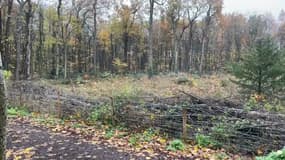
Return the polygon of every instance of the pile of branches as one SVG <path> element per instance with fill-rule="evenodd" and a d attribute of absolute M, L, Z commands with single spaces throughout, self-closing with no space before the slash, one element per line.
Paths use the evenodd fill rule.
<path fill-rule="evenodd" d="M 84 117 L 88 117 L 89 113 L 95 108 L 93 107 L 99 106 L 104 103 L 109 103 L 108 98 L 104 99 L 91 99 L 71 93 L 64 92 L 63 90 L 55 88 L 51 86 L 45 85 L 39 82 L 23 81 L 18 82 L 14 82 L 8 85 L 8 97 L 10 105 L 15 106 L 26 106 L 30 111 L 58 115 L 61 117 L 67 117 L 80 114 L 80 116 Z"/>
<path fill-rule="evenodd" d="M 186 130 L 188 139 L 195 139 L 196 134 L 202 134 L 211 137 L 212 140 L 216 142 L 219 147 L 225 148 L 231 151 L 247 153 L 262 152 L 266 152 L 282 148 L 285 143 L 285 115 L 266 112 L 252 111 L 243 110 L 243 105 L 223 100 L 218 101 L 210 99 L 205 99 L 186 93 L 174 97 L 166 98 L 141 99 L 135 102 L 127 101 L 121 104 L 116 113 L 116 115 L 120 122 L 124 122 L 128 127 L 141 128 L 156 128 L 162 132 L 174 137 L 182 137 L 185 132 L 185 127 L 183 121 L 187 115 Z"/>

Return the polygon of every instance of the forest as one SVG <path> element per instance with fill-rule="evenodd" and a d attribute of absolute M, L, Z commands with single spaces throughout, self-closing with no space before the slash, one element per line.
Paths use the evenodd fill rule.
<path fill-rule="evenodd" d="M 225 0 L 0 0 L 0 160 L 25 159 L 124 159 L 128 160 L 141 159 L 175 159 L 244 160 L 285 160 L 285 71 L 285 10 L 280 10 L 278 16 L 269 13 L 257 13 L 247 14 L 239 12 L 226 12 Z"/>
<path fill-rule="evenodd" d="M 113 0 L 95 1 L 90 0 L 54 1 L 49 2 L 43 1 L 38 2 L 21 0 L 17 1 L 10 0 L 1 2 L 1 36 L 2 42 L 0 46 L 4 68 L 13 72 L 14 79 L 18 80 L 36 77 L 53 78 L 70 78 L 84 73 L 95 74 L 99 72 L 118 72 L 137 73 L 150 71 L 154 73 L 167 72 L 210 73 L 224 71 L 226 63 L 239 61 L 242 55 L 254 42 L 257 38 L 267 35 L 273 36 L 278 42 L 281 47 L 284 45 L 285 13 L 281 11 L 278 21 L 270 14 L 248 16 L 237 13 L 223 14 L 223 0 L 208 1 L 204 0 L 194 1 L 189 0 L 171 1 L 143 1 L 133 0 L 127 3 Z"/>

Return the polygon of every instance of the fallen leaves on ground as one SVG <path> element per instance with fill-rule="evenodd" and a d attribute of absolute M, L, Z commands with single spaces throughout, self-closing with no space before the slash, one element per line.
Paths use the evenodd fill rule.
<path fill-rule="evenodd" d="M 101 144 L 115 148 L 120 152 L 126 152 L 135 154 L 136 156 L 145 157 L 145 159 L 152 159 L 159 156 L 163 155 L 167 159 L 191 159 L 216 160 L 218 156 L 222 155 L 226 159 L 233 160 L 237 159 L 241 159 L 241 156 L 237 155 L 230 154 L 223 150 L 214 150 L 206 148 L 202 148 L 195 145 L 188 144 L 184 150 L 175 152 L 166 150 L 169 140 L 163 137 L 156 135 L 152 137 L 149 141 L 139 141 L 136 145 L 132 145 L 129 141 L 133 134 L 129 133 L 125 130 L 115 129 L 112 136 L 108 137 L 107 135 L 110 128 L 109 126 L 104 126 L 104 125 L 97 127 L 85 125 L 84 122 L 68 121 L 64 121 L 54 118 L 50 118 L 45 117 L 45 121 L 40 118 L 42 117 L 34 118 L 21 118 L 20 121 L 27 121 L 33 125 L 42 127 L 47 128 L 53 132 L 60 135 L 69 136 L 75 136 L 79 138 L 84 142 L 100 145 Z M 14 156 L 13 160 L 21 157 L 30 158 L 33 154 L 33 148 L 28 148 L 18 151 L 8 151 L 6 156 Z"/>
<path fill-rule="evenodd" d="M 35 153 L 34 149 L 35 151 L 35 148 L 33 147 L 29 147 L 27 148 L 16 150 L 11 149 L 7 150 L 6 154 L 6 158 L 8 159 L 19 160 L 25 159 L 26 160 L 32 160 L 32 158 Z"/>

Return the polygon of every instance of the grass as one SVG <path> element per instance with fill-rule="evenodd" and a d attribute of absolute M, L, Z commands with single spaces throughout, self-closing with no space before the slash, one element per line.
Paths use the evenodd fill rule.
<path fill-rule="evenodd" d="M 209 97 L 219 99 L 228 98 L 232 98 L 239 99 L 240 97 L 237 91 L 237 86 L 229 80 L 230 76 L 228 75 L 213 75 L 200 77 L 196 75 L 186 74 L 173 75 L 169 74 L 170 75 L 164 75 L 156 76 L 151 79 L 148 79 L 147 75 L 135 76 L 116 76 L 106 79 L 99 79 L 89 80 L 88 83 L 82 84 L 65 85 L 61 83 L 53 81 L 49 81 L 44 83 L 49 83 L 57 87 L 69 92 L 73 92 L 79 95 L 92 98 L 97 97 L 115 96 L 119 95 L 124 96 L 151 96 L 166 97 L 170 97 L 176 94 L 181 90 L 191 93 L 204 98 Z M 181 78 L 186 79 L 190 81 L 187 83 L 177 83 L 177 79 Z"/>
<path fill-rule="evenodd" d="M 154 146 L 157 149 L 170 151 L 173 154 L 180 154 L 187 155 L 192 154 L 201 156 L 207 159 L 208 158 L 215 155 L 220 152 L 219 150 L 201 149 L 201 153 L 197 151 L 200 149 L 188 143 L 184 143 L 178 139 L 171 141 L 166 137 L 159 134 L 159 132 L 151 128 L 138 132 L 131 131 L 126 128 L 122 126 L 114 126 L 102 125 L 99 129 L 98 126 L 88 126 L 85 122 L 81 120 L 77 120 L 59 119 L 49 115 L 38 114 L 34 113 L 30 113 L 22 107 L 10 107 L 8 111 L 9 116 L 20 117 L 29 117 L 23 120 L 31 121 L 34 125 L 38 125 L 50 128 L 52 132 L 67 134 L 76 134 L 82 136 L 90 137 L 92 135 L 96 135 L 92 141 L 92 143 L 100 143 L 103 138 L 112 143 L 112 145 L 125 148 L 129 151 L 133 151 L 134 147 L 137 152 L 141 152 L 142 150 L 146 152 L 153 153 Z M 225 156 L 223 154 L 218 155 L 222 160 Z"/>
<path fill-rule="evenodd" d="M 30 115 L 30 114 L 27 109 L 26 109 L 23 107 L 9 107 L 7 111 L 8 117 L 20 117 L 18 116 L 23 117 L 25 117 Z"/>

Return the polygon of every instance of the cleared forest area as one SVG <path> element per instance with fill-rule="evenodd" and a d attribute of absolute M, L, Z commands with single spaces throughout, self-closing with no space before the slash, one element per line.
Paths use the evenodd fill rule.
<path fill-rule="evenodd" d="M 93 159 L 106 160 L 119 159 L 134 160 L 138 159 L 219 160 L 285 160 L 285 11 L 281 9 L 278 15 L 272 10 L 274 14 L 257 12 L 252 14 L 245 14 L 233 11 L 229 13 L 229 5 L 238 5 L 228 0 L 109 0 L 0 0 L 0 160 L 11 159 Z M 265 1 L 260 1 L 255 7 L 262 7 Z"/>

